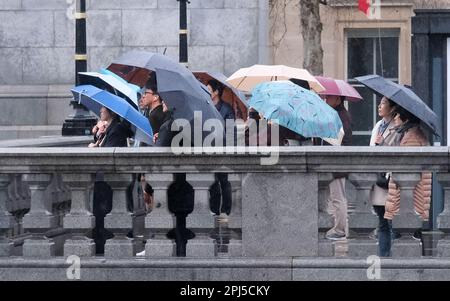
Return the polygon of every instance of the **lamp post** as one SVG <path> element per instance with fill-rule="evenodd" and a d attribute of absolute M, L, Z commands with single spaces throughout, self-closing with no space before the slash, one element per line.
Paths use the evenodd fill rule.
<path fill-rule="evenodd" d="M 75 56 L 75 84 L 78 85 L 80 84 L 78 73 L 87 71 L 86 36 L 86 0 L 76 0 L 76 10 L 75 17 L 76 33 Z M 63 125 L 62 130 L 62 136 L 77 136 L 90 135 L 91 129 L 96 122 L 96 118 L 90 114 L 88 110 L 74 99 L 72 99 L 71 102 L 74 112 L 68 116 Z"/>
<path fill-rule="evenodd" d="M 179 42 L 179 62 L 187 67 L 188 67 L 188 52 L 187 33 L 188 35 L 187 26 L 187 3 L 191 3 L 187 0 L 176 0 L 180 2 L 180 21 Z"/>

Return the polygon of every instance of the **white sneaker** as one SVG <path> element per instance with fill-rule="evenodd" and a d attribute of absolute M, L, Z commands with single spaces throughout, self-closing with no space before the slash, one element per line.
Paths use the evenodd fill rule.
<path fill-rule="evenodd" d="M 145 249 L 144 251 L 137 253 L 136 256 L 145 256 Z"/>

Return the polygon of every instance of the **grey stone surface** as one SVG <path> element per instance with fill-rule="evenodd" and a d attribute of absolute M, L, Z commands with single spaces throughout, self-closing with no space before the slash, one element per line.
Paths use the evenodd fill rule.
<path fill-rule="evenodd" d="M 372 229 L 378 226 L 378 219 L 376 215 L 372 211 L 372 203 L 370 197 L 372 187 L 376 181 L 376 174 L 372 173 L 353 173 L 349 175 L 349 180 L 355 187 L 356 191 L 356 195 L 354 203 L 355 207 L 352 213 L 348 217 L 349 223 L 349 227 L 353 229 L 355 228 L 362 229 Z"/>
<path fill-rule="evenodd" d="M 208 173 L 210 174 L 186 174 L 186 181 L 190 183 L 195 190 L 194 193 L 195 193 L 194 208 L 193 212 L 187 216 L 186 221 L 186 226 L 189 228 L 214 228 L 214 217 L 211 213 L 210 209 L 209 196 L 210 198 L 209 191 L 210 186 L 214 183 L 215 179 L 214 174 Z"/>
<path fill-rule="evenodd" d="M 47 124 L 52 125 L 57 125 L 62 127 L 64 120 L 68 118 L 69 114 L 71 114 L 73 109 L 70 103 L 71 98 L 47 98 L 46 104 L 47 106 Z"/>
<path fill-rule="evenodd" d="M 318 245 L 317 238 L 318 234 L 317 197 L 317 174 L 289 173 L 274 173 L 269 176 L 262 174 L 249 173 L 243 177 L 242 190 L 242 212 L 243 216 L 242 235 L 243 252 L 245 256 L 318 256 Z"/>
<path fill-rule="evenodd" d="M 232 189 L 232 205 L 230 214 L 228 218 L 228 227 L 233 229 L 240 229 L 242 226 L 242 174 L 229 174 L 228 179 L 231 185 Z"/>
<path fill-rule="evenodd" d="M 377 245 L 377 241 L 370 239 L 364 239 L 361 238 L 357 239 L 350 239 L 347 241 L 348 247 L 348 251 L 346 255 L 346 257 L 361 257 L 366 258 L 371 255 L 376 255 L 378 254 L 377 249 L 378 249 Z"/>
<path fill-rule="evenodd" d="M 318 243 L 318 256 L 321 257 L 333 257 L 334 255 L 334 247 L 333 243 L 329 240 L 324 239 L 320 239 Z"/>
<path fill-rule="evenodd" d="M 188 240 L 187 244 L 186 245 L 186 257 L 206 258 L 215 256 L 215 247 L 214 240 L 204 236 L 201 236 L 197 235 L 194 239 Z"/>
<path fill-rule="evenodd" d="M 438 180 L 441 184 L 444 190 L 444 206 L 443 211 L 439 214 L 437 218 L 437 222 L 438 228 L 444 231 L 449 231 L 450 229 L 450 174 L 448 173 L 439 173 L 437 178 Z"/>
<path fill-rule="evenodd" d="M 0 10 L 18 9 L 22 8 L 21 7 L 21 0 L 0 0 Z"/>
<path fill-rule="evenodd" d="M 88 0 L 87 9 L 103 10 L 104 9 L 150 9 L 157 8 L 158 0 Z"/>
<path fill-rule="evenodd" d="M 7 99 L 0 99 L 0 104 L 2 108 L 0 111 L 0 125 L 42 125 L 46 124 L 47 120 L 46 116 L 47 112 L 46 103 L 46 99 L 42 98 L 26 99 L 28 98 L 20 98 L 15 100 L 15 102 L 10 101 Z"/>
<path fill-rule="evenodd" d="M 422 254 L 422 245 L 420 241 L 417 241 L 410 237 L 412 236 L 405 236 L 400 239 L 396 240 L 394 240 L 392 245 L 391 250 L 392 257 L 399 257 L 404 258 L 411 257 L 419 258 Z"/>
<path fill-rule="evenodd" d="M 398 183 L 400 190 L 400 208 L 399 215 L 393 218 L 392 223 L 393 228 L 398 229 L 416 229 L 422 227 L 422 222 L 419 216 L 414 212 L 413 197 L 413 191 L 415 186 L 420 179 L 420 173 L 393 173 L 392 177 L 396 183 Z"/>
<path fill-rule="evenodd" d="M 120 47 L 112 47 L 106 46 L 108 47 L 88 47 L 88 62 L 89 70 L 96 71 L 101 68 L 105 68 L 110 65 L 113 60 L 119 56 L 122 51 Z"/>
<path fill-rule="evenodd" d="M 120 46 L 122 38 L 121 33 L 121 18 L 122 14 L 121 11 L 111 10 L 104 10 L 100 11 L 88 11 L 87 16 L 87 22 L 86 26 L 87 32 L 87 41 L 88 45 L 103 46 Z"/>
<path fill-rule="evenodd" d="M 55 243 L 50 239 L 27 239 L 24 241 L 23 248 L 23 256 L 26 257 L 51 257 L 55 255 Z"/>
<path fill-rule="evenodd" d="M 24 82 L 31 84 L 43 84 L 70 83 L 74 83 L 74 76 L 75 70 L 73 57 L 74 57 L 74 48 L 28 48 L 24 50 L 24 65 L 23 69 L 24 75 L 23 74 Z"/>
<path fill-rule="evenodd" d="M 172 240 L 164 239 L 148 239 L 146 244 L 145 247 L 145 253 L 146 257 L 171 257 L 175 255 L 176 254 L 175 250 L 176 246 L 174 242 Z"/>
<path fill-rule="evenodd" d="M 258 0 L 244 0 L 246 1 L 238 0 L 226 0 L 225 3 L 225 8 L 234 8 L 238 9 L 243 8 L 257 8 L 258 6 Z"/>
<path fill-rule="evenodd" d="M 0 31 L 2 34 L 0 37 L 0 44 L 3 47 L 48 47 L 52 46 L 54 42 L 53 19 L 53 13 L 50 11 L 39 11 L 35 12 L 25 11 L 0 11 L 0 18 L 2 21 L 0 24 Z M 38 24 L 41 26 L 36 26 Z"/>
<path fill-rule="evenodd" d="M 191 12 L 191 46 L 223 45 L 232 46 L 243 46 L 247 44 L 251 44 L 256 46 L 258 36 L 256 27 L 258 14 L 257 10 L 247 9 L 241 9 L 237 10 L 231 9 L 213 9 L 209 10 L 193 9 Z M 227 20 L 221 24 L 216 20 Z M 238 26 L 235 24 L 241 24 Z"/>
<path fill-rule="evenodd" d="M 67 239 L 64 245 L 64 256 L 67 257 L 71 255 L 76 255 L 80 257 L 90 257 L 95 255 L 95 244 L 93 240 L 91 239 L 83 239 L 79 238 L 81 239 Z"/>
<path fill-rule="evenodd" d="M 223 73 L 225 67 L 224 54 L 224 46 L 193 46 L 189 48 L 189 64 L 190 68 L 194 71 L 199 70 L 209 70 Z"/>
<path fill-rule="evenodd" d="M 67 9 L 70 5 L 66 2 L 68 1 L 54 0 L 44 0 L 46 1 L 38 0 L 22 0 L 22 9 L 27 10 L 31 10 L 35 9 L 40 10 L 63 9 Z"/>
<path fill-rule="evenodd" d="M 16 84 L 22 82 L 23 71 L 22 66 L 23 54 L 21 48 L 0 48 L 0 84 Z M 11 102 L 4 99 L 0 99 L 0 103 L 4 103 L 6 106 L 6 102 Z M 0 120 L 4 120 L 1 117 Z"/>
<path fill-rule="evenodd" d="M 242 241 L 240 240 L 234 239 L 230 239 L 228 246 L 228 255 L 231 257 L 241 257 L 243 256 L 242 247 Z"/>
<path fill-rule="evenodd" d="M 134 240 L 130 238 L 124 237 L 119 237 L 115 237 L 107 240 L 105 244 L 105 258 L 128 258 L 133 257 L 136 253 L 136 249 L 135 251 L 136 246 Z"/>
<path fill-rule="evenodd" d="M 122 42 L 124 46 L 173 46 L 178 45 L 178 26 L 179 13 L 177 10 L 167 9 L 166 9 L 144 11 L 140 10 L 126 10 L 122 12 Z"/>
<path fill-rule="evenodd" d="M 65 11 L 54 11 L 55 33 L 55 47 L 75 47 L 75 19 L 69 19 Z"/>
<path fill-rule="evenodd" d="M 241 68 L 250 66 L 258 63 L 257 48 L 256 43 L 250 41 L 240 46 L 234 46 L 230 45 L 225 48 L 225 66 L 224 73 L 229 76 Z"/>
<path fill-rule="evenodd" d="M 154 199 L 155 205 L 152 211 L 146 216 L 145 221 L 145 227 L 148 229 L 172 229 L 175 225 L 175 218 L 168 209 L 167 196 L 167 190 L 169 186 L 173 181 L 173 174 L 164 174 L 152 173 L 145 175 L 146 181 L 151 184 L 154 190 Z"/>

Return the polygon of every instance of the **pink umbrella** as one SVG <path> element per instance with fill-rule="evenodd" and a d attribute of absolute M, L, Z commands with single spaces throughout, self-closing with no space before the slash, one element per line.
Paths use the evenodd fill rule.
<path fill-rule="evenodd" d="M 316 78 L 319 82 L 326 90 L 318 93 L 321 95 L 330 95 L 343 96 L 348 100 L 352 102 L 358 102 L 363 99 L 356 89 L 346 82 L 345 81 L 331 78 L 328 77 L 316 76 Z"/>

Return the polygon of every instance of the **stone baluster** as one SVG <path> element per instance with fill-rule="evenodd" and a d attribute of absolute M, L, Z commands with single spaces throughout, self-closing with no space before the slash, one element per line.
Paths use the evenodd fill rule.
<path fill-rule="evenodd" d="M 52 211 L 52 203 L 48 196 L 47 189 L 52 180 L 52 175 L 40 173 L 41 174 L 26 174 L 23 179 L 29 186 L 31 198 L 31 207 L 29 212 L 24 216 L 23 221 L 25 230 L 31 233 L 32 237 L 24 241 L 23 248 L 23 256 L 28 257 L 49 257 L 54 255 L 55 250 L 55 246 L 54 242 L 46 237 L 46 232 L 57 227 L 57 220 Z"/>
<path fill-rule="evenodd" d="M 132 180 L 131 174 L 105 174 L 104 180 L 109 184 L 113 192 L 112 209 L 110 213 L 105 216 L 105 228 L 110 230 L 114 234 L 113 238 L 107 240 L 105 244 L 105 257 L 114 258 L 124 258 L 133 257 L 135 254 L 135 246 L 134 239 L 126 236 L 129 231 L 132 230 L 133 224 L 133 218 L 132 213 L 127 210 L 126 201 L 126 192 L 128 187 Z"/>
<path fill-rule="evenodd" d="M 318 201 L 319 225 L 319 229 L 325 231 L 329 229 L 333 226 L 333 216 L 329 212 L 328 207 L 329 189 L 329 185 L 333 178 L 331 173 L 318 173 Z"/>
<path fill-rule="evenodd" d="M 450 257 L 450 173 L 439 173 L 437 177 L 442 186 L 444 190 L 444 207 L 442 211 L 437 218 L 437 225 L 438 229 L 444 232 L 441 239 L 438 242 L 437 246 L 437 250 L 438 256 L 446 257 Z"/>
<path fill-rule="evenodd" d="M 371 194 L 372 188 L 376 181 L 377 177 L 376 173 L 351 173 L 349 176 L 349 180 L 354 186 L 356 190 L 356 195 L 354 203 L 355 207 L 352 213 L 348 216 L 349 222 L 349 228 L 356 230 L 360 232 L 364 231 L 367 232 L 376 228 L 378 224 L 378 220 L 372 209 Z"/>
<path fill-rule="evenodd" d="M 231 185 L 232 191 L 232 207 L 231 212 L 229 217 L 228 226 L 231 229 L 242 229 L 242 174 L 234 174 L 230 173 L 228 176 L 228 179 Z"/>
<path fill-rule="evenodd" d="M 12 254 L 13 244 L 7 235 L 8 231 L 14 226 L 14 218 L 7 209 L 8 195 L 8 187 L 10 183 L 11 179 L 9 175 L 4 174 L 0 174 L 0 257 L 6 256 L 7 257 Z"/>
<path fill-rule="evenodd" d="M 95 218 L 90 210 L 90 205 L 91 201 L 90 196 L 90 191 L 93 187 L 94 182 L 94 178 L 92 174 L 64 174 L 60 177 L 69 188 L 70 186 L 71 196 L 71 205 L 70 212 L 63 217 L 63 228 L 71 232 L 71 238 L 67 239 L 64 245 L 64 256 L 76 255 L 82 257 L 95 256 L 95 243 L 90 237 L 91 231 L 95 226 Z"/>
<path fill-rule="evenodd" d="M 166 235 L 167 231 L 175 227 L 175 218 L 168 208 L 168 197 L 167 192 L 170 185 L 174 180 L 173 174 L 146 174 L 145 177 L 146 181 L 151 185 L 154 191 L 154 209 L 145 217 L 145 228 L 150 234 L 145 247 L 145 253 L 147 257 L 158 257 L 175 256 L 175 245 L 174 241 L 167 238 Z"/>
<path fill-rule="evenodd" d="M 390 176 L 400 188 L 400 208 L 399 215 L 395 216 L 394 217 L 392 222 L 393 228 L 404 232 L 402 238 L 393 242 L 392 247 L 392 256 L 395 257 L 401 256 L 406 257 L 412 257 L 421 256 L 422 252 L 421 242 L 413 239 L 411 235 L 416 230 L 422 227 L 423 222 L 419 216 L 415 213 L 414 209 L 413 192 L 416 185 L 421 179 L 421 173 L 394 173 Z"/>
<path fill-rule="evenodd" d="M 186 257 L 214 257 L 214 239 L 209 238 L 208 234 L 214 227 L 214 217 L 211 213 L 209 205 L 209 188 L 214 183 L 215 178 L 213 173 L 205 174 L 199 173 L 201 174 L 186 174 L 186 181 L 190 183 L 194 189 L 195 193 L 194 211 L 186 217 L 186 224 L 187 228 L 200 229 L 199 231 L 196 231 L 196 238 L 189 240 L 186 246 Z"/>
<path fill-rule="evenodd" d="M 201 229 L 210 229 L 214 228 L 214 217 L 210 210 L 209 201 L 209 190 L 210 186 L 214 183 L 215 179 L 214 174 L 212 173 L 205 174 L 201 173 L 194 174 L 186 174 L 186 181 L 191 184 L 195 191 L 195 203 L 193 212 L 187 216 L 186 223 L 187 228 Z"/>

